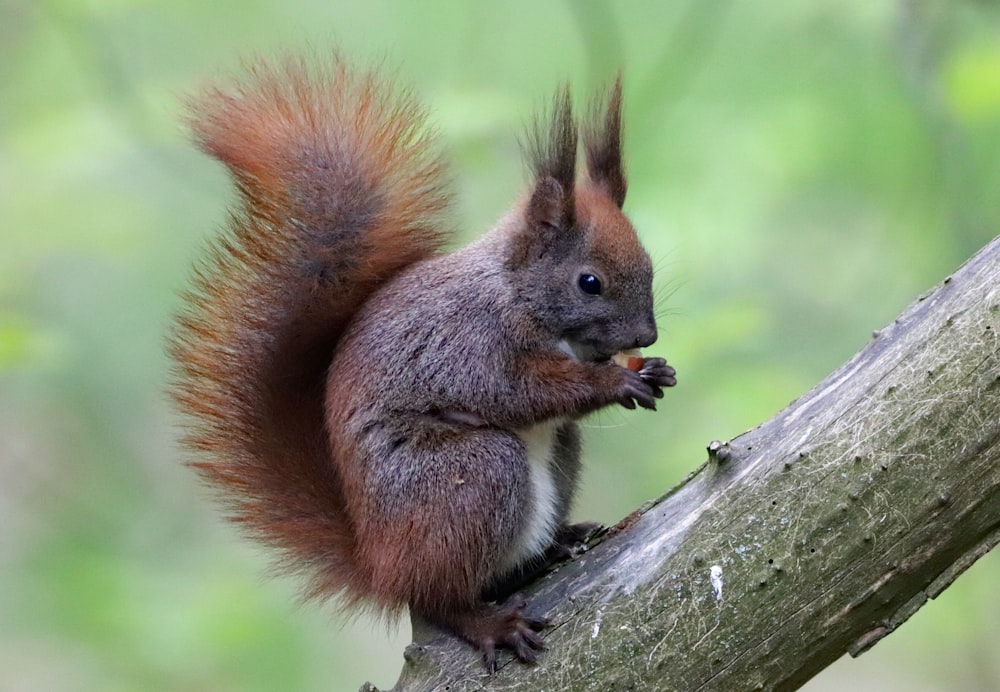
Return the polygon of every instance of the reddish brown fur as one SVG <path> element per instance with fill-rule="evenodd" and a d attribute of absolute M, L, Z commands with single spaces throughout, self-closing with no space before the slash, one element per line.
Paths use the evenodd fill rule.
<path fill-rule="evenodd" d="M 305 573 L 311 581 L 306 595 L 326 597 L 341 592 L 350 603 L 366 596 L 367 587 L 354 568 L 354 537 L 343 511 L 343 492 L 329 461 L 323 418 L 323 375 L 343 327 L 371 292 L 406 265 L 435 253 L 444 240 L 441 216 L 448 203 L 443 165 L 422 130 L 423 114 L 411 97 L 393 90 L 377 73 L 353 72 L 341 59 L 311 73 L 300 60 L 287 59 L 276 68 L 260 62 L 249 67 L 244 79 L 233 88 L 209 87 L 190 101 L 190 124 L 200 147 L 230 168 L 241 199 L 231 214 L 229 228 L 211 247 L 208 261 L 199 267 L 169 348 L 178 366 L 172 394 L 192 423 L 186 442 L 200 457 L 193 465 L 219 490 L 233 516 L 248 532 L 286 554 L 280 569 Z"/>
<path fill-rule="evenodd" d="M 579 224 L 589 230 L 588 237 L 591 252 L 621 266 L 638 266 L 646 261 L 646 254 L 631 223 L 603 187 L 598 186 L 588 180 L 576 186 L 576 212 Z"/>

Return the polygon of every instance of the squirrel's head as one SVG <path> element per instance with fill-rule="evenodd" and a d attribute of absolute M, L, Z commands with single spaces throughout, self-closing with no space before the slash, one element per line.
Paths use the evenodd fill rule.
<path fill-rule="evenodd" d="M 652 264 L 633 227 L 621 210 L 627 189 L 621 153 L 621 80 L 617 79 L 605 104 L 594 106 L 582 130 L 587 174 L 576 180 L 577 127 L 573 118 L 568 88 L 557 93 L 548 127 L 537 126 L 528 141 L 528 152 L 534 175 L 533 187 L 516 220 L 509 259 L 519 300 L 529 304 L 530 311 L 564 348 L 583 360 L 602 360 L 621 350 L 650 346 L 657 338 L 652 295 Z"/>

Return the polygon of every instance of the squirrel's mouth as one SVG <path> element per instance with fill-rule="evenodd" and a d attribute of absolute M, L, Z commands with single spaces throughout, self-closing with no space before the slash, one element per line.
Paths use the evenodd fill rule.
<path fill-rule="evenodd" d="M 586 343 L 569 338 L 564 338 L 557 343 L 558 349 L 576 360 L 583 361 L 593 361 L 595 362 L 607 359 L 611 354 L 604 355 L 591 345 Z"/>
<path fill-rule="evenodd" d="M 618 350 L 612 351 L 598 347 L 590 343 L 585 342 L 566 337 L 559 341 L 557 346 L 560 351 L 579 361 L 592 362 L 604 362 L 610 360 Z"/>

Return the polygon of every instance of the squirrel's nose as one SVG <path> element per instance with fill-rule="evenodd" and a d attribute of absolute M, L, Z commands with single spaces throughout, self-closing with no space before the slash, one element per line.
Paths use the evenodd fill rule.
<path fill-rule="evenodd" d="M 635 342 L 635 348 L 644 348 L 653 344 L 657 339 L 657 329 L 655 323 L 651 317 L 646 324 L 638 330 Z"/>

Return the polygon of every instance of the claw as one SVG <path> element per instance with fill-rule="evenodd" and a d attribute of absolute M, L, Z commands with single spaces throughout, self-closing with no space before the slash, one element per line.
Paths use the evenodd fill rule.
<path fill-rule="evenodd" d="M 539 642 L 542 642 L 541 638 L 537 638 L 535 632 L 536 632 L 551 626 L 551 619 L 544 617 L 523 617 L 524 621 L 529 629 L 525 631 L 529 632 L 538 639 Z"/>
<path fill-rule="evenodd" d="M 491 642 L 481 642 L 480 646 L 482 650 L 482 661 L 487 673 L 491 675 L 496 673 L 498 669 L 495 647 Z"/>
<path fill-rule="evenodd" d="M 537 655 L 526 637 L 513 637 L 513 646 L 515 654 L 520 661 L 526 663 L 534 663 L 537 659 Z"/>
<path fill-rule="evenodd" d="M 521 633 L 523 637 L 532 648 L 538 650 L 544 650 L 546 647 L 543 639 L 531 628 L 525 628 Z"/>

